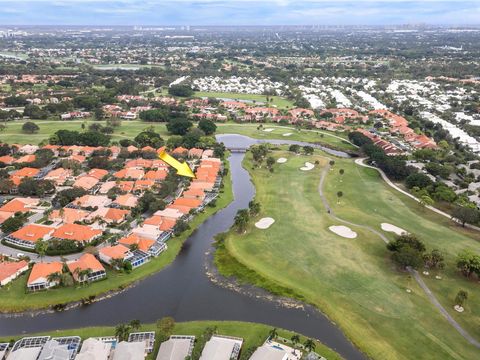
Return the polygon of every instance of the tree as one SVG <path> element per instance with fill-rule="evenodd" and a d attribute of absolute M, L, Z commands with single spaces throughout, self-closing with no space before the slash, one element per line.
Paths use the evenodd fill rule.
<path fill-rule="evenodd" d="M 477 209 L 461 206 L 457 206 L 452 212 L 452 220 L 456 221 L 462 224 L 463 228 L 464 227 L 466 223 L 474 224 L 478 222 L 480 217 L 479 212 Z"/>
<path fill-rule="evenodd" d="M 465 250 L 460 253 L 457 256 L 456 264 L 457 268 L 465 277 L 470 278 L 474 273 L 480 276 L 480 256 L 476 254 L 469 250 Z"/>
<path fill-rule="evenodd" d="M 115 327 L 115 336 L 118 338 L 119 342 L 123 341 L 127 341 L 128 339 L 129 334 L 131 330 L 130 326 L 127 324 L 120 324 Z"/>
<path fill-rule="evenodd" d="M 161 147 L 164 145 L 164 141 L 161 136 L 152 129 L 147 129 L 147 130 L 140 132 L 133 140 L 137 143 L 139 147 L 144 147 L 149 146 L 156 149 Z"/>
<path fill-rule="evenodd" d="M 300 146 L 295 144 L 293 144 L 289 146 L 289 151 L 291 152 L 298 153 L 300 150 Z"/>
<path fill-rule="evenodd" d="M 238 210 L 236 215 L 234 219 L 234 225 L 237 229 L 238 232 L 241 233 L 245 232 L 247 226 L 250 219 L 249 210 L 247 209 L 240 209 L 242 210 Z"/>
<path fill-rule="evenodd" d="M 12 232 L 16 231 L 22 227 L 26 221 L 26 217 L 25 215 L 20 213 L 16 213 L 15 215 L 7 219 L 2 223 L 0 227 L 3 233 L 8 234 L 12 233 Z"/>
<path fill-rule="evenodd" d="M 164 317 L 158 321 L 156 325 L 158 330 L 164 338 L 168 338 L 171 334 L 175 326 L 175 321 L 173 317 Z"/>
<path fill-rule="evenodd" d="M 38 132 L 40 129 L 38 125 L 32 122 L 28 121 L 29 122 L 25 122 L 22 126 L 22 130 L 24 133 L 31 134 Z"/>
<path fill-rule="evenodd" d="M 272 340 L 277 338 L 278 337 L 278 333 L 277 328 L 272 328 L 269 332 L 269 339 Z"/>
<path fill-rule="evenodd" d="M 435 249 L 430 252 L 431 253 L 426 253 L 423 257 L 424 263 L 427 268 L 434 269 L 443 269 L 444 267 L 444 257 L 443 253 L 439 250 Z"/>
<path fill-rule="evenodd" d="M 459 306 L 463 307 L 463 306 L 468 298 L 468 292 L 464 290 L 459 290 L 455 298 L 455 304 Z"/>
<path fill-rule="evenodd" d="M 271 170 L 269 171 L 273 171 L 273 165 L 274 165 L 276 161 L 275 160 L 272 156 L 269 156 L 266 161 L 267 168 Z"/>
<path fill-rule="evenodd" d="M 342 179 L 345 171 L 343 170 L 345 169 L 341 169 L 339 170 L 340 178 L 340 182 L 342 182 Z"/>
<path fill-rule="evenodd" d="M 329 164 L 332 168 L 335 164 L 335 161 L 334 160 L 330 160 L 329 163 Z"/>
<path fill-rule="evenodd" d="M 387 245 L 387 249 L 392 252 L 392 259 L 399 265 L 404 268 L 409 267 L 417 268 L 424 263 L 423 256 L 425 251 L 425 247 L 424 243 L 420 240 L 413 234 L 401 234 L 403 235 L 397 236 L 395 240 L 388 243 Z"/>
<path fill-rule="evenodd" d="M 201 138 L 205 135 L 203 131 L 201 129 L 197 128 L 191 128 L 183 137 L 183 145 L 187 148 L 192 148 L 197 147 L 199 143 Z"/>
<path fill-rule="evenodd" d="M 305 155 L 312 155 L 314 152 L 314 148 L 312 146 L 308 146 L 308 145 L 303 147 L 303 152 L 304 150 Z"/>
<path fill-rule="evenodd" d="M 129 325 L 132 330 L 137 331 L 141 328 L 141 324 L 140 320 L 136 319 L 130 321 Z"/>
<path fill-rule="evenodd" d="M 214 134 L 217 128 L 216 124 L 212 121 L 208 119 L 203 119 L 199 121 L 198 128 L 202 130 L 206 135 L 210 135 Z"/>
<path fill-rule="evenodd" d="M 422 195 L 419 200 L 420 200 L 420 204 L 425 207 L 428 206 L 432 206 L 434 203 L 434 201 L 430 196 L 426 195 Z"/>
<path fill-rule="evenodd" d="M 340 202 L 340 198 L 343 196 L 343 192 L 342 191 L 338 191 L 337 194 L 337 204 L 341 203 Z"/>
<path fill-rule="evenodd" d="M 190 86 L 186 85 L 176 84 L 178 85 L 171 85 L 168 90 L 168 93 L 173 96 L 185 97 L 189 97 L 193 95 L 194 93 Z"/>
<path fill-rule="evenodd" d="M 311 339 L 309 337 L 304 343 L 304 348 L 309 352 L 311 352 L 315 350 L 316 346 L 315 342 Z"/>
<path fill-rule="evenodd" d="M 94 113 L 95 120 L 101 120 L 105 117 L 105 113 L 102 107 L 96 107 Z"/>
<path fill-rule="evenodd" d="M 45 256 L 48 249 L 48 243 L 45 241 L 40 240 L 35 243 L 35 252 L 39 255 L 41 263 L 44 256 Z"/>
<path fill-rule="evenodd" d="M 60 283 L 62 277 L 60 272 L 56 272 L 49 274 L 47 277 L 47 281 L 50 283 Z"/>
<path fill-rule="evenodd" d="M 253 200 L 252 199 L 249 203 L 249 211 L 251 216 L 255 216 L 259 214 L 261 210 L 261 206 L 260 203 L 256 202 Z"/>
<path fill-rule="evenodd" d="M 294 348 L 300 341 L 300 336 L 298 334 L 294 334 L 293 336 L 292 334 L 291 340 L 293 344 Z"/>
<path fill-rule="evenodd" d="M 175 118 L 170 120 L 167 124 L 167 130 L 171 133 L 175 135 L 185 135 L 192 126 L 192 124 L 188 119 L 184 118 Z"/>

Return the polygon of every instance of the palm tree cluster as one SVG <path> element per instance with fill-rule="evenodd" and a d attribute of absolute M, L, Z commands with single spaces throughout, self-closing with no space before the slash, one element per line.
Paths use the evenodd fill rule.
<path fill-rule="evenodd" d="M 118 324 L 115 328 L 115 335 L 120 342 L 123 341 L 127 341 L 129 336 L 130 332 L 134 331 L 138 331 L 141 327 L 141 323 L 139 320 L 135 319 L 126 324 Z"/>

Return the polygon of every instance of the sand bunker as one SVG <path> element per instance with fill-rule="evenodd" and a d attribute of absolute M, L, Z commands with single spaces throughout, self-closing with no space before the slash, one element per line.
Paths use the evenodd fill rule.
<path fill-rule="evenodd" d="M 464 312 L 464 308 L 463 307 L 459 305 L 455 305 L 454 308 L 457 312 L 461 313 Z"/>
<path fill-rule="evenodd" d="M 263 130 L 263 131 L 267 132 L 271 132 L 275 130 L 272 128 L 268 128 Z"/>
<path fill-rule="evenodd" d="M 272 218 L 270 217 L 266 217 L 259 220 L 259 221 L 255 223 L 255 226 L 260 229 L 267 229 L 276 221 Z"/>
<path fill-rule="evenodd" d="M 407 231 L 394 225 L 387 223 L 381 223 L 381 229 L 388 232 L 392 232 L 396 234 L 397 235 L 401 235 L 405 233 L 409 233 Z"/>
<path fill-rule="evenodd" d="M 292 133 L 285 133 L 281 136 L 287 137 L 292 135 Z"/>
<path fill-rule="evenodd" d="M 287 162 L 287 158 L 282 157 L 278 159 L 277 158 L 277 163 L 285 163 Z"/>
<path fill-rule="evenodd" d="M 345 238 L 347 238 L 352 239 L 357 237 L 357 233 L 350 229 L 349 227 L 345 226 L 341 225 L 343 226 L 331 226 L 330 225 L 329 230 L 336 234 Z"/>
<path fill-rule="evenodd" d="M 300 170 L 305 171 L 309 171 L 313 169 L 314 168 L 314 164 L 313 164 L 309 162 L 305 162 L 305 165 L 304 166 L 300 168 Z"/>

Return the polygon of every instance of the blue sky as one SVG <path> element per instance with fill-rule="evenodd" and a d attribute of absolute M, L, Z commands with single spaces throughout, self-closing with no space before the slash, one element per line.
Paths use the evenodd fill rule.
<path fill-rule="evenodd" d="M 457 0 L 437 0 L 411 1 L 389 0 L 378 1 L 372 0 L 306 0 L 302 1 L 284 0 L 111 0 L 0 0 L 0 25 L 156 25 L 307 25 L 312 24 L 341 25 L 356 25 L 361 24 L 372 25 L 418 23 L 459 25 L 480 23 L 480 0 L 469 1 Z"/>

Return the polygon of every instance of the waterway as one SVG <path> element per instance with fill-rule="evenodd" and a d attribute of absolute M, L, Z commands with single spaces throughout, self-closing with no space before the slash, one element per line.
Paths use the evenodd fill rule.
<path fill-rule="evenodd" d="M 237 210 L 247 207 L 255 192 L 248 172 L 242 167 L 243 153 L 232 153 L 229 158 L 234 197 L 234 201 L 204 222 L 186 241 L 179 255 L 170 266 L 140 282 L 135 286 L 115 296 L 93 304 L 62 312 L 47 313 L 34 316 L 27 315 L 15 316 L 0 315 L 0 336 L 99 325 L 112 325 L 137 319 L 145 323 L 152 322 L 165 316 L 172 316 L 178 321 L 207 320 L 233 320 L 263 323 L 291 330 L 319 340 L 335 350 L 347 359 L 359 360 L 367 358 L 355 348 L 334 323 L 317 310 L 309 306 L 302 308 L 289 308 L 261 297 L 252 296 L 214 284 L 206 274 L 205 267 L 208 253 L 212 251 L 212 243 L 215 235 L 228 230 L 231 226 Z M 238 135 L 218 135 L 217 139 L 225 143 L 228 148 L 246 148 L 261 141 Z M 349 156 L 344 153 L 328 150 L 332 154 L 339 156 Z M 281 139 L 281 144 L 301 143 Z"/>

